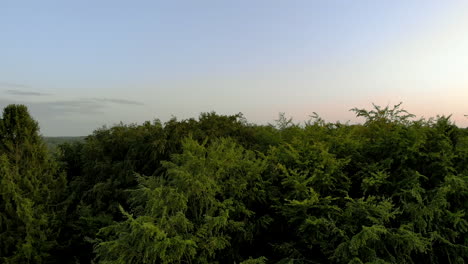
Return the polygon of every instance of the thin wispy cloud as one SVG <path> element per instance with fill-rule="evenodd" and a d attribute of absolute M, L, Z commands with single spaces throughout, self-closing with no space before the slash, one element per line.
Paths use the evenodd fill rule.
<path fill-rule="evenodd" d="M 12 103 L 22 103 L 28 105 L 34 110 L 45 115 L 56 116 L 65 116 L 69 113 L 87 115 L 93 115 L 105 113 L 110 104 L 114 104 L 132 106 L 142 106 L 143 103 L 136 101 L 114 98 L 79 98 L 75 99 L 53 100 L 48 101 L 38 102 L 27 100 L 28 101 L 20 100 L 22 101 L 12 100 L 0 100 L 0 106 L 5 106 Z M 31 92 L 18 93 L 18 95 L 32 95 L 37 96 L 46 94 Z M 15 90 L 11 90 L 12 94 L 17 94 Z"/>
<path fill-rule="evenodd" d="M 42 103 L 42 105 L 46 106 L 51 109 L 63 113 L 67 113 L 90 114 L 94 114 L 103 113 L 104 106 L 98 102 L 90 100 L 84 99 L 80 99 L 76 100 L 64 100 L 48 102 Z"/>
<path fill-rule="evenodd" d="M 30 88 L 30 86 L 22 84 L 16 83 L 4 82 L 0 82 L 0 87 L 13 88 Z"/>
<path fill-rule="evenodd" d="M 46 96 L 51 94 L 37 92 L 29 91 L 18 90 L 14 90 L 10 89 L 5 91 L 7 94 L 19 96 Z"/>
<path fill-rule="evenodd" d="M 125 105 L 143 105 L 143 103 L 135 101 L 122 99 L 108 98 L 93 98 L 89 99 L 83 98 L 82 99 L 68 100 L 61 100 L 46 102 L 41 103 L 47 106 L 52 109 L 60 111 L 64 113 L 94 114 L 102 113 L 106 111 L 105 110 L 107 103 Z"/>
<path fill-rule="evenodd" d="M 35 119 L 39 121 L 46 135 L 85 135 L 90 133 L 90 128 L 94 129 L 109 122 L 103 119 L 118 108 L 126 109 L 139 107 L 144 104 L 140 102 L 115 98 L 74 98 L 54 99 L 47 97 L 45 101 L 38 101 L 31 97 L 15 97 L 5 98 L 0 95 L 0 110 L 10 104 L 23 104 L 27 106 Z M 112 122 L 117 122 L 122 120 L 116 119 Z"/>
<path fill-rule="evenodd" d="M 105 102 L 117 104 L 132 105 L 145 105 L 141 102 L 130 100 L 123 99 L 109 98 L 94 98 L 92 99 L 101 102 Z"/>

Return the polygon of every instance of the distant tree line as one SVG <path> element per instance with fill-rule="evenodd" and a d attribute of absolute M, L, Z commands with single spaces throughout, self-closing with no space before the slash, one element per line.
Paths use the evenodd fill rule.
<path fill-rule="evenodd" d="M 304 124 L 298 124 L 281 114 L 275 125 L 257 125 L 248 123 L 241 114 L 227 116 L 204 112 L 196 119 L 157 121 L 98 129 L 84 140 L 62 144 L 51 153 L 39 133 L 38 123 L 31 118 L 26 107 L 21 105 L 10 105 L 5 108 L 0 119 L 0 263 L 226 263 L 260 264 L 265 263 L 303 264 L 312 263 L 465 263 L 468 258 L 468 130 L 456 126 L 445 116 L 428 119 L 416 119 L 397 105 L 393 107 L 375 107 L 371 110 L 353 109 L 356 115 L 365 118 L 364 124 L 328 123 L 316 115 Z"/>

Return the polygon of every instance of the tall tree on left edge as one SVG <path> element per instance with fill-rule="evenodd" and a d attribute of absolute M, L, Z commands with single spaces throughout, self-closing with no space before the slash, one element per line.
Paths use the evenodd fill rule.
<path fill-rule="evenodd" d="M 26 106 L 22 105 L 9 105 L 4 110 L 0 122 L 0 263 L 45 263 L 51 261 L 51 251 L 57 248 L 56 238 L 59 232 L 61 214 L 63 207 L 62 199 L 66 185 L 65 175 L 59 171 L 57 164 L 53 161 L 39 133 L 38 123 L 31 117 Z"/>

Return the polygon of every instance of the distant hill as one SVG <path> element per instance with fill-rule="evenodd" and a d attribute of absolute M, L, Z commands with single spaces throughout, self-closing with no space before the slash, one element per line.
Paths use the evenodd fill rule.
<path fill-rule="evenodd" d="M 64 143 L 68 143 L 84 141 L 84 139 L 87 137 L 83 136 L 79 136 L 81 137 L 43 137 L 44 140 L 48 148 L 52 150 L 56 148 L 59 145 Z"/>

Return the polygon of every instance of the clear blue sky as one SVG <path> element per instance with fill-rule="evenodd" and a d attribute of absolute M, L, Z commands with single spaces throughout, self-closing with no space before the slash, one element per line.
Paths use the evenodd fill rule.
<path fill-rule="evenodd" d="M 370 107 L 373 102 L 380 105 L 395 104 L 403 100 L 406 109 L 420 116 L 430 117 L 439 114 L 452 114 L 458 125 L 466 126 L 468 90 L 468 1 L 381 1 L 347 0 L 297 1 L 293 0 L 183 1 L 0 1 L 0 108 L 12 102 L 27 104 L 32 114 L 40 123 L 43 134 L 52 136 L 63 135 L 85 135 L 105 124 L 137 122 L 159 118 L 164 121 L 175 115 L 180 118 L 195 117 L 201 112 L 214 111 L 224 114 L 243 112 L 249 121 L 260 123 L 273 122 L 279 112 L 284 112 L 299 121 L 304 120 L 314 111 L 330 121 L 354 120 L 350 107 Z"/>

